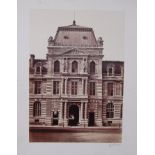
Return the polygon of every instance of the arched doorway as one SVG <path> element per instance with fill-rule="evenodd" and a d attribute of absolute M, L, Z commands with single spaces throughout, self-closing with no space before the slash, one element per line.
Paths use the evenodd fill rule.
<path fill-rule="evenodd" d="M 69 108 L 69 120 L 68 125 L 73 126 L 77 126 L 79 122 L 79 107 L 76 105 L 71 105 Z"/>

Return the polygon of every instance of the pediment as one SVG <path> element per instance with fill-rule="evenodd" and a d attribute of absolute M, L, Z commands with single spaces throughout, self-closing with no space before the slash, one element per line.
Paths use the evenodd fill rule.
<path fill-rule="evenodd" d="M 76 49 L 72 49 L 68 51 L 67 50 L 64 54 L 63 52 L 63 55 L 78 55 L 76 56 L 81 55 L 86 55 L 86 52 Z"/>

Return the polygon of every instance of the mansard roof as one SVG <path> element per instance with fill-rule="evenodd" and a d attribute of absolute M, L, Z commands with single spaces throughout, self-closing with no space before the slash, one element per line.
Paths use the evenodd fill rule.
<path fill-rule="evenodd" d="M 68 46 L 79 46 L 94 47 L 98 46 L 96 38 L 94 34 L 94 32 L 92 28 L 88 27 L 87 27 L 76 25 L 76 23 L 74 20 L 72 25 L 71 25 L 59 27 L 58 28 L 56 35 L 54 39 L 54 41 L 55 45 Z"/>

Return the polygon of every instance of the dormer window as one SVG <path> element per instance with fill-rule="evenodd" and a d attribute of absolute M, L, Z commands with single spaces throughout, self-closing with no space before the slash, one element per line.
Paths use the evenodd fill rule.
<path fill-rule="evenodd" d="M 83 36 L 83 39 L 86 40 L 88 39 L 87 36 Z"/>
<path fill-rule="evenodd" d="M 69 37 L 68 36 L 64 36 L 64 39 L 69 39 Z"/>

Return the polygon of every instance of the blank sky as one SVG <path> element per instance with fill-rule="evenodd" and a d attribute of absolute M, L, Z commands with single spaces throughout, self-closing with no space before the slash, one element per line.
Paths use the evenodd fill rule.
<path fill-rule="evenodd" d="M 101 36 L 103 38 L 104 42 L 104 48 L 103 52 L 104 56 L 103 60 L 123 60 L 124 54 L 124 24 L 125 20 L 123 12 L 115 11 L 90 10 L 75 10 L 75 16 L 76 24 L 78 25 L 92 27 L 94 31 L 96 38 L 100 37 Z M 36 58 L 44 58 L 46 57 L 47 49 L 47 41 L 49 37 L 50 36 L 55 36 L 58 26 L 62 26 L 71 25 L 73 21 L 74 17 L 74 11 L 72 10 L 32 10 L 30 16 L 30 53 L 36 55 Z"/>

